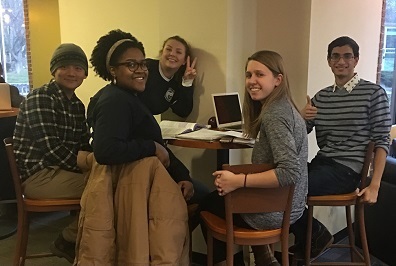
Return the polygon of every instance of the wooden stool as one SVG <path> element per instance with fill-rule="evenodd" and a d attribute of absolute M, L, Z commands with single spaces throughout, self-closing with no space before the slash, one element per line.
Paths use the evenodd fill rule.
<path fill-rule="evenodd" d="M 347 194 L 316 196 L 309 196 L 307 200 L 308 210 L 307 240 L 305 254 L 305 266 L 314 265 L 363 265 L 370 266 L 370 256 L 366 236 L 364 216 L 364 204 L 362 204 L 357 196 L 358 192 L 356 191 Z M 333 244 L 328 248 L 349 248 L 351 255 L 351 262 L 315 262 L 310 260 L 311 248 L 312 224 L 314 206 L 344 206 L 346 210 L 346 218 L 349 240 L 349 244 Z M 366 179 L 368 175 L 374 151 L 374 143 L 370 142 L 367 148 L 365 159 L 361 175 L 361 180 L 360 189 L 366 188 Z M 351 206 L 355 206 L 355 228 L 357 224 L 360 231 L 361 243 L 362 243 L 363 255 L 358 251 L 355 245 L 355 238 L 352 223 Z M 363 262 L 355 262 L 355 256 L 358 256 Z"/>

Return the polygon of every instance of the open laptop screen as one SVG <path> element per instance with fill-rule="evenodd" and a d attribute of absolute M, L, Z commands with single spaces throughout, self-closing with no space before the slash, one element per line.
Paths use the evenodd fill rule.
<path fill-rule="evenodd" d="M 222 93 L 212 94 L 213 103 L 214 107 L 215 115 L 218 128 L 232 127 L 237 126 L 241 127 L 242 123 L 242 116 L 239 95 L 236 91 L 235 93 Z"/>
<path fill-rule="evenodd" d="M 10 110 L 12 109 L 11 104 L 10 89 L 9 84 L 5 83 L 0 83 L 0 110 Z"/>

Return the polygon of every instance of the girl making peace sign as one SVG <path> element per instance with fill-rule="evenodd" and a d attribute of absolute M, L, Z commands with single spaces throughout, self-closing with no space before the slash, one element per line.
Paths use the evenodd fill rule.
<path fill-rule="evenodd" d="M 148 108 L 153 115 L 160 114 L 171 108 L 174 113 L 181 117 L 186 117 L 191 113 L 193 106 L 193 82 L 197 73 L 195 68 L 197 57 L 191 62 L 191 49 L 189 45 L 184 39 L 179 36 L 172 36 L 164 41 L 160 54 L 159 60 L 155 59 L 146 59 L 147 61 L 149 74 L 145 91 L 139 94 L 140 99 Z"/>

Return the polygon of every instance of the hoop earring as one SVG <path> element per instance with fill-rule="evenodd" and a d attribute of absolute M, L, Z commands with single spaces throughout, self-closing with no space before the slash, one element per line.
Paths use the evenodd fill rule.
<path fill-rule="evenodd" d="M 113 84 L 115 84 L 116 86 L 117 82 L 116 76 L 113 76 Z"/>

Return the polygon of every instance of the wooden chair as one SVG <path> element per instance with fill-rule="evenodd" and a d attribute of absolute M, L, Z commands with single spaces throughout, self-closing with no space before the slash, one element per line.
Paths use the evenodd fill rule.
<path fill-rule="evenodd" d="M 36 258 L 54 256 L 52 253 L 45 253 L 26 255 L 27 243 L 28 243 L 29 225 L 28 214 L 31 212 L 46 212 L 63 211 L 80 210 L 80 199 L 28 199 L 23 194 L 19 171 L 17 166 L 13 149 L 13 142 L 12 138 L 7 138 L 3 140 L 5 145 L 11 172 L 15 188 L 16 198 L 17 202 L 18 216 L 17 237 L 17 241 L 13 264 L 14 266 L 21 265 L 25 265 L 25 258 Z"/>
<path fill-rule="evenodd" d="M 294 190 L 294 185 L 289 187 L 271 188 L 241 188 L 225 195 L 225 208 L 226 218 L 225 220 L 209 212 L 205 211 L 201 212 L 201 216 L 207 228 L 207 265 L 213 265 L 213 237 L 221 241 L 226 242 L 227 250 L 227 265 L 233 265 L 233 245 L 262 245 L 275 243 L 281 241 L 282 251 L 282 265 L 289 265 L 288 260 L 288 246 L 289 228 L 291 207 Z M 278 212 L 276 211 L 284 212 L 282 227 L 277 229 L 269 230 L 257 230 L 241 228 L 234 226 L 232 217 L 234 213 L 247 213 Z M 246 165 L 223 165 L 223 169 L 236 173 L 254 173 L 266 171 L 273 168 L 273 165 L 263 164 L 248 164 Z"/>
<path fill-rule="evenodd" d="M 310 255 L 311 251 L 312 223 L 314 206 L 345 206 L 347 227 L 349 239 L 349 244 L 333 244 L 328 248 L 349 248 L 351 255 L 351 262 L 332 262 L 331 265 L 365 265 L 370 266 L 370 256 L 366 236 L 364 216 L 364 204 L 360 202 L 356 191 L 345 194 L 335 195 L 313 196 L 309 196 L 307 200 L 308 210 L 307 240 L 305 254 L 305 266 L 314 265 L 329 265 L 329 263 L 323 262 L 317 262 L 311 261 Z M 360 189 L 366 188 L 366 179 L 369 173 L 370 165 L 372 161 L 374 149 L 374 142 L 369 142 L 367 149 L 365 159 L 361 175 L 361 180 Z M 359 227 L 362 246 L 363 255 L 358 251 L 355 245 L 355 238 L 352 223 L 351 206 L 355 206 L 355 228 Z M 359 257 L 363 262 L 355 262 L 355 255 Z"/>

